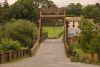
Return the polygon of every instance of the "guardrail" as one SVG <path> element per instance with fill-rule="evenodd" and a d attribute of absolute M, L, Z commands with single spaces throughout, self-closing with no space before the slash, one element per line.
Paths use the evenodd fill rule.
<path fill-rule="evenodd" d="M 20 50 L 16 51 L 10 51 L 4 52 L 0 52 L 0 63 L 3 63 L 8 62 L 15 59 L 21 58 L 27 55 L 29 51 L 30 50 Z"/>

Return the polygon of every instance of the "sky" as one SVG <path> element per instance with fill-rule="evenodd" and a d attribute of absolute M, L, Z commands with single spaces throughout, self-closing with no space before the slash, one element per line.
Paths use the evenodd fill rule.
<path fill-rule="evenodd" d="M 91 4 L 100 3 L 100 0 L 52 0 L 57 6 L 62 7 L 63 7 L 69 4 L 70 3 L 81 3 L 83 5 Z M 11 4 L 12 4 L 16 1 L 18 0 L 8 0 L 8 3 Z M 0 4 L 1 3 L 5 0 L 0 0 Z"/>

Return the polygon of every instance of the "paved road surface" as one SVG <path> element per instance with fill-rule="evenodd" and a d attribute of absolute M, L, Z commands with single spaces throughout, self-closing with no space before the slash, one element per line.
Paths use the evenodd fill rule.
<path fill-rule="evenodd" d="M 88 64 L 78 63 L 70 62 L 70 61 L 66 56 L 64 50 L 64 46 L 61 40 L 62 39 L 48 39 L 43 43 L 42 43 L 40 47 L 35 56 L 34 56 L 30 58 L 25 59 L 17 62 L 11 63 L 1 64 L 0 67 L 100 67 L 100 66 L 92 65 Z"/>

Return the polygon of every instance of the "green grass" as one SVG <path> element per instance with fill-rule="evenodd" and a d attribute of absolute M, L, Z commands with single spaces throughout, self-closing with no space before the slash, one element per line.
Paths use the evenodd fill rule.
<path fill-rule="evenodd" d="M 48 38 L 55 38 L 56 37 L 57 38 L 60 33 L 63 32 L 63 28 L 61 27 L 57 27 L 47 26 L 43 26 L 43 32 L 47 32 L 48 34 Z"/>

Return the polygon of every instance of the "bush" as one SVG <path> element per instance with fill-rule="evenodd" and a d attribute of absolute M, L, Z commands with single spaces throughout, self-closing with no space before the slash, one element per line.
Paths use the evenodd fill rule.
<path fill-rule="evenodd" d="M 1 40 L 3 38 L 9 38 L 14 40 L 18 40 L 22 45 L 23 46 L 29 48 L 31 48 L 33 46 L 33 42 L 35 41 L 37 34 L 37 28 L 35 24 L 30 21 L 26 20 L 14 20 L 10 21 L 10 22 L 5 24 L 1 29 L 0 32 L 1 32 L 0 35 Z M 34 40 L 34 38 L 35 38 L 35 39 Z"/>
<path fill-rule="evenodd" d="M 93 52 L 100 53 L 100 34 L 96 34 L 98 35 L 95 35 L 93 39 L 92 39 L 90 44 L 89 47 L 89 52 Z"/>
<path fill-rule="evenodd" d="M 12 40 L 12 39 L 5 38 L 1 40 L 0 45 L 0 51 L 4 51 L 13 50 L 20 50 L 21 48 L 21 44 L 17 41 Z"/>
<path fill-rule="evenodd" d="M 92 20 L 87 19 L 83 18 L 79 23 L 79 27 L 81 31 L 80 35 L 78 39 L 78 44 L 80 45 L 78 45 L 81 50 L 82 48 L 82 51 L 87 52 L 88 52 L 89 47 L 87 46 L 89 46 L 92 39 L 94 35 L 94 31 L 92 31 L 96 28 L 95 27 Z"/>

